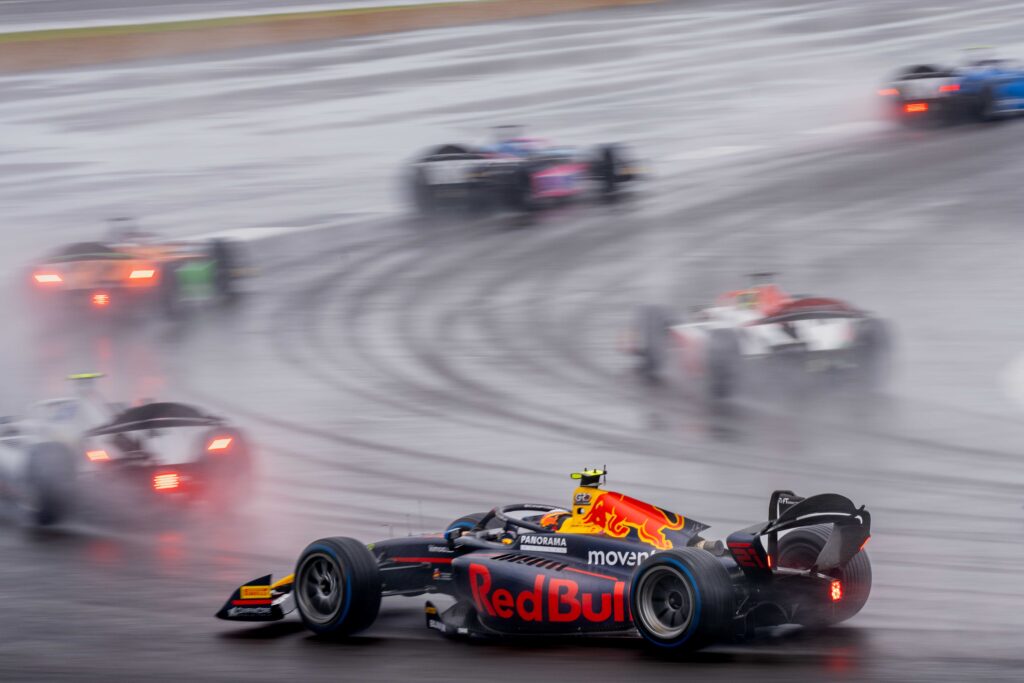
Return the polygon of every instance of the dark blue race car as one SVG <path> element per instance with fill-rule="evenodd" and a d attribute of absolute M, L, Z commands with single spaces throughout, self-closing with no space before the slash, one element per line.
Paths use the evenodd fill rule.
<path fill-rule="evenodd" d="M 1024 63 L 1014 60 L 987 57 L 978 59 L 976 55 L 959 66 L 916 65 L 900 70 L 879 94 L 886 101 L 889 112 L 902 122 L 909 124 L 926 120 L 943 122 L 970 121 L 989 122 L 1024 111 Z"/>

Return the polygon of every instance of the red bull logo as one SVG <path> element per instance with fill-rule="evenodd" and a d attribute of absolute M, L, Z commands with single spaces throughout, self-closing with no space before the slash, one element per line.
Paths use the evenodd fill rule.
<path fill-rule="evenodd" d="M 479 613 L 503 619 L 518 619 L 528 622 L 574 622 L 582 620 L 595 623 L 600 623 L 609 621 L 624 622 L 628 614 L 625 593 L 625 582 L 613 579 L 608 582 L 609 592 L 591 592 L 583 590 L 577 581 L 567 578 L 557 578 L 539 574 L 534 579 L 533 587 L 516 593 L 504 588 L 492 589 L 492 575 L 486 565 L 471 563 L 468 570 L 469 581 L 473 603 Z"/>
<path fill-rule="evenodd" d="M 672 543 L 666 536 L 665 531 L 674 531 L 682 529 L 685 523 L 685 518 L 657 507 L 615 492 L 596 492 L 595 499 L 588 510 L 581 519 L 583 523 L 601 527 L 608 535 L 618 538 L 625 538 L 634 528 L 637 532 L 640 540 L 660 550 L 672 549 Z"/>

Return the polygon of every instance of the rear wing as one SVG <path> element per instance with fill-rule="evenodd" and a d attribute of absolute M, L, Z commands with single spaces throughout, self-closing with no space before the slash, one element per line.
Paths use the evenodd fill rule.
<path fill-rule="evenodd" d="M 833 524 L 832 533 L 810 569 L 810 573 L 825 573 L 845 565 L 859 552 L 870 536 L 871 515 L 863 506 L 857 507 L 846 497 L 832 493 L 821 494 L 804 499 L 787 490 L 773 491 L 769 504 L 769 520 L 735 532 L 728 537 L 727 544 L 731 553 L 744 572 L 752 576 L 766 576 L 770 574 L 775 560 L 778 556 L 779 532 L 822 524 Z M 767 537 L 767 550 L 762 543 L 762 537 Z"/>

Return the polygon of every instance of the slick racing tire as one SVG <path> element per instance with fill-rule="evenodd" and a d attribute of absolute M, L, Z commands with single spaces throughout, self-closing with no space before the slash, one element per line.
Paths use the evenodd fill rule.
<path fill-rule="evenodd" d="M 212 239 L 209 245 L 209 256 L 213 264 L 213 282 L 214 290 L 221 300 L 227 302 L 233 301 L 237 297 L 236 274 L 240 265 L 235 245 L 223 239 Z"/>
<path fill-rule="evenodd" d="M 685 654 L 729 637 L 735 610 L 735 597 L 732 583 L 727 570 L 715 556 L 704 550 L 693 548 L 682 548 L 658 553 L 645 560 L 634 574 L 630 595 L 630 603 L 635 628 L 655 652 L 671 655 Z"/>
<path fill-rule="evenodd" d="M 639 312 L 634 342 L 635 346 L 635 352 L 639 358 L 636 370 L 643 376 L 649 379 L 655 379 L 659 377 L 664 367 L 668 337 L 669 317 L 664 308 L 657 306 L 644 306 Z"/>
<path fill-rule="evenodd" d="M 162 274 L 159 284 L 159 306 L 165 317 L 171 320 L 176 320 L 184 316 L 185 308 L 182 298 L 182 289 L 180 276 L 176 268 L 172 266 L 167 268 Z"/>
<path fill-rule="evenodd" d="M 992 123 L 998 119 L 994 111 L 995 105 L 993 92 L 990 87 L 985 87 L 977 94 L 974 106 L 974 117 L 976 121 L 983 123 Z"/>
<path fill-rule="evenodd" d="M 203 489 L 209 502 L 216 509 L 222 512 L 235 510 L 252 495 L 253 467 L 253 456 L 248 441 L 240 431 L 233 429 L 215 428 L 202 433 L 198 446 L 199 455 L 196 461 L 202 464 L 205 481 Z M 228 439 L 228 446 L 212 451 L 208 447 L 215 439 Z"/>
<path fill-rule="evenodd" d="M 882 385 L 890 369 L 890 361 L 892 349 L 892 337 L 887 324 L 882 320 L 875 318 L 867 318 L 859 323 L 854 344 L 856 370 L 863 386 L 870 389 L 876 388 Z"/>
<path fill-rule="evenodd" d="M 531 173 L 528 168 L 518 168 L 508 179 L 505 191 L 505 203 L 509 209 L 525 214 L 532 214 L 538 207 L 534 200 Z"/>
<path fill-rule="evenodd" d="M 295 602 L 304 625 L 316 634 L 331 638 L 341 638 L 366 629 L 375 621 L 380 608 L 382 580 L 375 558 L 365 545 L 351 538 L 336 537 L 317 540 L 305 548 L 297 562 L 295 574 Z"/>
<path fill-rule="evenodd" d="M 73 504 L 75 473 L 74 454 L 64 445 L 57 443 L 41 443 L 32 448 L 28 462 L 27 479 L 29 502 L 25 509 L 27 522 L 32 525 L 43 526 L 57 524 L 66 518 Z"/>
<path fill-rule="evenodd" d="M 619 183 L 619 176 L 618 171 L 620 164 L 620 156 L 618 148 L 614 145 L 605 145 L 598 150 L 597 169 L 597 176 L 600 182 L 601 195 L 606 199 L 610 199 L 615 196 Z"/>
<path fill-rule="evenodd" d="M 431 187 L 427 179 L 427 172 L 421 167 L 415 167 L 411 183 L 411 193 L 414 206 L 417 213 L 421 215 L 431 215 L 437 211 L 437 200 Z"/>
<path fill-rule="evenodd" d="M 863 608 L 871 592 L 872 574 L 870 559 L 865 551 L 861 550 L 841 569 L 832 574 L 842 582 L 843 597 L 838 604 L 832 603 L 829 595 L 822 593 L 820 604 L 800 605 L 793 621 L 806 626 L 827 626 L 840 623 L 854 616 Z M 810 568 L 825 545 L 831 533 L 832 525 L 824 524 L 794 530 L 784 535 L 779 541 L 777 562 L 779 567 L 802 570 Z"/>
<path fill-rule="evenodd" d="M 734 331 L 727 329 L 714 329 L 709 332 L 706 367 L 706 382 L 705 389 L 707 398 L 716 401 L 724 401 L 730 399 L 738 393 L 742 363 L 743 359 L 739 341 Z"/>

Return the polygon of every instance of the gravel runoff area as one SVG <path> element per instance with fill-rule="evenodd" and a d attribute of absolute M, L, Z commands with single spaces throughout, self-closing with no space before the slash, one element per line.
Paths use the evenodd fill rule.
<path fill-rule="evenodd" d="M 0 73 L 72 67 L 140 59 L 166 57 L 394 32 L 487 22 L 616 6 L 652 4 L 660 0 L 480 0 L 476 2 L 444 2 L 273 14 L 221 17 L 204 19 L 71 28 L 0 34 Z"/>

